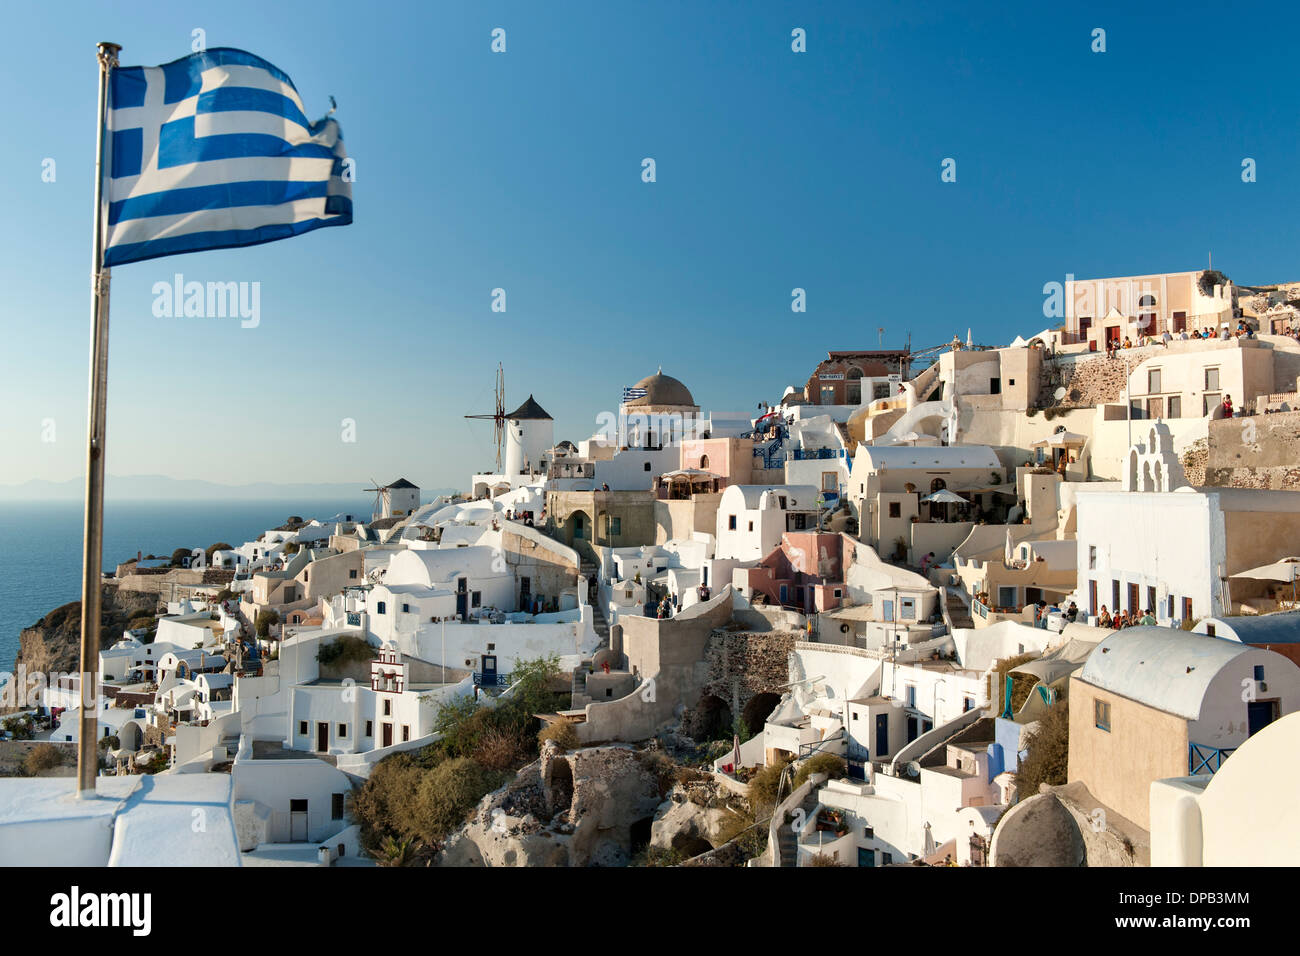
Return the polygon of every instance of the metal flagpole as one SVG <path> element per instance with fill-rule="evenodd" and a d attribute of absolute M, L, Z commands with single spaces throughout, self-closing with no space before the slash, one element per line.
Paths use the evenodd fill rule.
<path fill-rule="evenodd" d="M 103 178 L 106 141 L 105 132 L 111 71 L 118 65 L 119 44 L 102 42 L 96 46 L 100 69 L 98 93 L 98 122 L 94 193 L 94 232 L 92 244 L 92 319 L 87 446 L 81 621 L 80 675 L 81 685 L 77 794 L 79 798 L 94 798 L 98 768 L 98 683 L 102 590 L 103 507 L 109 325 L 109 270 L 103 268 L 104 234 Z"/>

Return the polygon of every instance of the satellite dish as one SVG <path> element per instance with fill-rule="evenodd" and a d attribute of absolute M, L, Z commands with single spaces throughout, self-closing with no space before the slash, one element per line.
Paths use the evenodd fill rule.
<path fill-rule="evenodd" d="M 916 761 L 909 761 L 905 768 L 906 772 L 909 777 L 919 777 L 920 767 L 919 763 Z"/>
<path fill-rule="evenodd" d="M 1055 399 L 1059 401 L 1065 398 L 1067 391 L 1064 386 L 1060 386 L 1055 390 L 1054 395 Z"/>

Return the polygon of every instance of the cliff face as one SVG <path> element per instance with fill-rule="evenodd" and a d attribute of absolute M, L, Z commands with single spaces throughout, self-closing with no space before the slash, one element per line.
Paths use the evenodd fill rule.
<path fill-rule="evenodd" d="M 47 614 L 33 625 L 21 631 L 19 651 L 14 663 L 15 673 L 21 665 L 30 673 L 74 672 L 78 669 L 80 654 L 80 600 L 62 606 Z M 102 595 L 101 646 L 106 647 L 120 639 L 122 631 L 133 617 L 144 613 L 153 614 L 159 600 L 155 594 L 123 590 L 111 585 L 104 585 Z"/>

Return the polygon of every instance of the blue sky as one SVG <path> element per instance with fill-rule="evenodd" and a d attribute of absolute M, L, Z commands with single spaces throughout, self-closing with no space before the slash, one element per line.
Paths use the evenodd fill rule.
<path fill-rule="evenodd" d="M 466 486 L 468 472 L 491 463 L 490 426 L 460 416 L 490 410 L 496 362 L 505 363 L 509 407 L 533 393 L 556 419 L 556 438 L 585 438 L 627 385 L 659 367 L 686 382 L 704 408 L 743 411 L 801 384 L 827 349 L 886 347 L 937 345 L 973 327 L 975 340 L 994 345 L 1042 329 L 1042 285 L 1050 280 L 1204 268 L 1207 255 L 1239 284 L 1296 280 L 1298 97 L 1284 45 L 1299 15 L 1270 5 L 1182 6 L 1167 14 L 1116 4 L 718 3 L 278 3 L 229 1 L 216 5 L 97 3 L 7 7 L 5 144 L 0 160 L 6 228 L 0 274 L 4 364 L 0 365 L 0 484 L 80 475 L 84 456 L 96 40 L 122 42 L 124 65 L 156 65 L 187 54 L 196 27 L 210 46 L 244 47 L 292 75 L 310 115 L 323 115 L 332 94 L 356 170 L 354 225 L 259 247 L 172 257 L 113 271 L 108 471 L 227 481 L 328 482 L 408 477 L 425 486 Z M 155 319 L 151 286 L 179 271 L 189 280 L 261 282 L 261 326 L 244 330 L 236 319 Z M 807 313 L 791 314 L 792 288 L 807 289 Z M 490 52 L 492 28 L 506 29 L 507 53 Z M 939 181 L 944 157 L 957 160 L 957 183 Z M 1241 182 L 1242 158 L 1257 160 L 1258 182 Z M 491 290 L 506 289 L 508 312 L 491 312 Z M 641 182 L 642 158 L 656 159 L 657 183 Z M 793 28 L 806 29 L 808 52 L 791 52 Z M 356 443 L 341 442 L 342 419 L 356 420 Z M 1106 53 L 1090 51 L 1096 27 L 1106 29 Z M 40 181 L 45 157 L 56 160 L 56 182 Z"/>

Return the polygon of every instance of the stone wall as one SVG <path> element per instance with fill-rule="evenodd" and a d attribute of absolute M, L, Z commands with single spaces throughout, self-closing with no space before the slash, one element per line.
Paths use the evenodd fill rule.
<path fill-rule="evenodd" d="M 802 639 L 801 633 L 794 631 L 772 631 L 764 632 L 717 630 L 711 637 L 705 653 L 708 672 L 701 696 L 712 695 L 726 702 L 733 715 L 743 715 L 746 707 L 755 695 L 762 693 L 782 694 L 789 679 L 789 658 L 796 642 Z"/>
<path fill-rule="evenodd" d="M 178 568 L 159 573 L 146 573 L 149 569 L 130 573 L 116 579 L 118 588 L 122 591 L 134 591 L 149 594 L 164 595 L 170 600 L 180 600 L 190 598 L 196 589 L 226 586 L 234 580 L 234 570 L 209 568 L 202 571 Z"/>
<path fill-rule="evenodd" d="M 1198 439 L 1189 446 L 1179 458 L 1188 484 L 1193 487 L 1200 487 L 1206 483 L 1206 466 L 1208 455 L 1207 439 Z"/>
<path fill-rule="evenodd" d="M 1108 359 L 1103 356 L 1071 363 L 1061 362 L 1045 362 L 1041 375 L 1042 386 L 1039 397 L 1039 403 L 1045 405 L 1063 405 L 1069 407 L 1093 406 L 1121 400 L 1125 384 L 1125 363 L 1118 359 Z M 1066 389 L 1066 396 L 1058 402 L 1052 395 L 1058 384 Z"/>
<path fill-rule="evenodd" d="M 1300 490 L 1300 411 L 1209 421 L 1208 445 L 1205 454 L 1203 483 L 1210 486 L 1281 490 Z"/>

